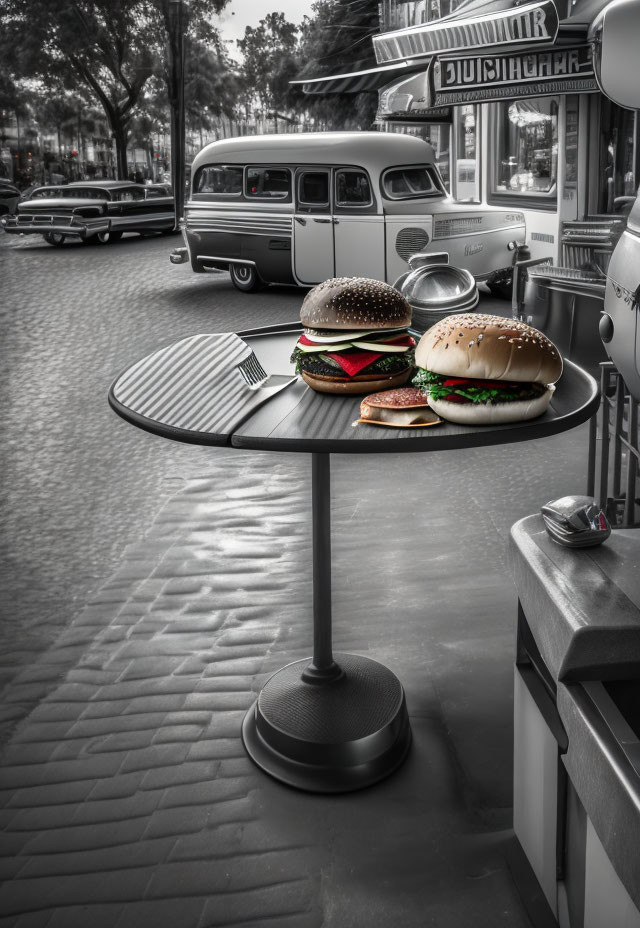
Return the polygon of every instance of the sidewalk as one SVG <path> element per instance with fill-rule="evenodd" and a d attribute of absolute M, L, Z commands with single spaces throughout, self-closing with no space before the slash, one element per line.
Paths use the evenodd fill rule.
<path fill-rule="evenodd" d="M 394 776 L 367 790 L 332 798 L 288 789 L 259 771 L 246 756 L 240 738 L 240 722 L 266 677 L 281 666 L 311 653 L 310 463 L 305 455 L 245 454 L 212 456 L 210 473 L 175 494 L 137 544 L 125 550 L 120 567 L 48 653 L 13 682 L 4 710 L 39 697 L 37 708 L 21 723 L 0 759 L 2 801 L 1 928 L 214 928 L 321 928 L 529 926 L 503 854 L 511 832 L 511 702 L 516 600 L 505 556 L 509 525 L 553 497 L 585 490 L 587 427 L 544 441 L 458 453 L 332 457 L 332 507 L 335 649 L 371 655 L 395 671 L 405 686 L 414 739 L 408 760 Z M 74 668 L 55 686 L 57 664 Z"/>

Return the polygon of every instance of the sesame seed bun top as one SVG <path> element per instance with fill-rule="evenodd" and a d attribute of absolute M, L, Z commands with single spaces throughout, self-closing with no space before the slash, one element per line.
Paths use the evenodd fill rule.
<path fill-rule="evenodd" d="M 521 322 L 494 315 L 474 313 L 447 316 L 423 334 L 416 349 L 415 358 L 416 366 L 441 374 L 460 377 L 551 384 L 556 382 L 562 374 L 563 362 L 557 347 L 540 331 Z"/>
<path fill-rule="evenodd" d="M 357 277 L 351 278 L 343 277 L 329 279 L 311 289 L 306 296 L 301 307 L 300 316 L 303 326 L 314 329 L 357 330 L 397 328 L 410 326 L 413 311 L 405 298 L 391 286 L 378 280 Z"/>

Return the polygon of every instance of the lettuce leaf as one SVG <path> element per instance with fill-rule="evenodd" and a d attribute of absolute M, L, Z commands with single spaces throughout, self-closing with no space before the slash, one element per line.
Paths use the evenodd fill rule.
<path fill-rule="evenodd" d="M 510 383 L 508 388 L 500 388 L 468 385 L 444 386 L 444 381 L 451 378 L 447 375 L 437 374 L 419 367 L 416 374 L 412 380 L 413 384 L 435 400 L 444 399 L 452 394 L 457 394 L 473 403 L 480 404 L 492 404 L 513 401 L 531 399 L 541 395 L 545 388 L 543 384 L 535 383 L 524 383 L 517 385 Z"/>

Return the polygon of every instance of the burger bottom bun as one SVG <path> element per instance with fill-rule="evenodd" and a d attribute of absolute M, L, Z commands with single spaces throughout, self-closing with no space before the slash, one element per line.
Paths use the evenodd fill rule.
<path fill-rule="evenodd" d="M 535 399 L 506 402 L 493 404 L 457 403 L 444 400 L 436 400 L 429 396 L 429 406 L 439 416 L 451 422 L 467 425 L 482 425 L 499 424 L 526 420 L 534 418 L 544 413 L 548 407 L 555 388 L 551 385 L 547 385 L 545 392 Z"/>
<path fill-rule="evenodd" d="M 307 385 L 319 392 L 344 395 L 348 394 L 355 395 L 369 394 L 375 392 L 384 390 L 403 385 L 410 379 L 412 368 L 408 367 L 403 371 L 384 377 L 378 377 L 370 380 L 371 375 L 364 375 L 361 379 L 357 377 L 346 379 L 301 371 L 301 376 Z"/>

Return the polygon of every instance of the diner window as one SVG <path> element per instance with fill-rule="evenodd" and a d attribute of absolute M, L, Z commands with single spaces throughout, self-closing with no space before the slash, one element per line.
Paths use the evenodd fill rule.
<path fill-rule="evenodd" d="M 307 171 L 300 174 L 298 182 L 298 201 L 301 206 L 312 207 L 329 207 L 329 175 L 327 171 Z"/>
<path fill-rule="evenodd" d="M 443 190 L 437 179 L 437 174 L 428 166 L 415 166 L 411 167 L 395 168 L 386 171 L 382 179 L 383 190 L 386 197 L 390 199 L 403 199 L 420 198 L 443 194 Z"/>
<path fill-rule="evenodd" d="M 366 207 L 372 205 L 372 195 L 368 176 L 361 170 L 337 170 L 336 175 L 336 206 L 343 207 Z"/>
<path fill-rule="evenodd" d="M 478 202 L 480 198 L 477 141 L 478 135 L 477 128 L 477 107 L 473 105 L 464 105 L 454 108 L 454 130 L 453 135 L 455 147 L 455 178 L 454 195 L 457 202 Z"/>
<path fill-rule="evenodd" d="M 626 213 L 631 206 L 628 198 L 636 196 L 640 179 L 639 169 L 640 165 L 638 116 L 636 111 L 623 109 L 602 96 L 600 115 L 600 135 L 599 170 L 600 188 L 598 192 L 597 212 L 605 214 Z"/>
<path fill-rule="evenodd" d="M 237 197 L 242 195 L 243 177 L 244 167 L 235 165 L 216 164 L 203 167 L 197 173 L 194 181 L 193 194 L 206 194 L 225 197 Z"/>
<path fill-rule="evenodd" d="M 556 193 L 558 150 L 558 119 L 559 97 L 541 97 L 496 104 L 496 147 L 495 172 L 493 180 L 493 193 L 512 195 L 555 203 Z"/>
<path fill-rule="evenodd" d="M 265 167 L 251 167 L 246 170 L 245 195 L 250 199 L 275 199 L 286 200 L 291 198 L 291 175 L 288 169 Z"/>

